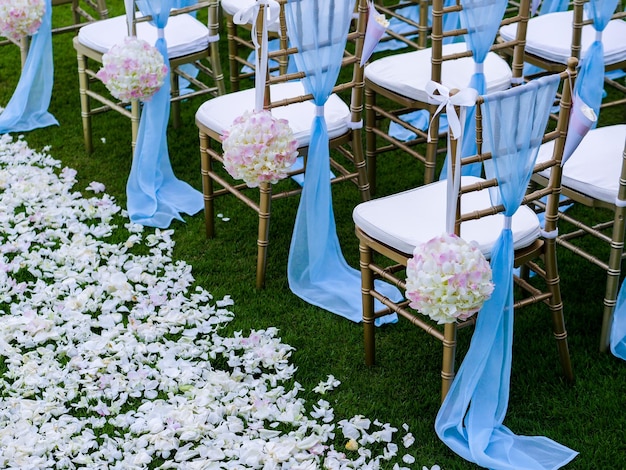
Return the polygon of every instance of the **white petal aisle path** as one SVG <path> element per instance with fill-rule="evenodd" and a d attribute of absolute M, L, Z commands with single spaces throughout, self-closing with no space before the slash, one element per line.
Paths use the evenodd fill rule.
<path fill-rule="evenodd" d="M 414 440 L 406 425 L 399 429 L 360 416 L 338 420 L 327 400 L 310 405 L 297 395 L 302 389 L 293 379 L 296 366 L 290 363 L 291 347 L 281 342 L 276 328 L 222 337 L 223 327 L 232 319 L 231 298 L 214 299 L 208 291 L 193 287 L 192 266 L 172 260 L 172 231 L 143 232 L 143 227 L 131 223 L 100 183 L 91 183 L 83 193 L 74 188 L 76 172 L 53 159 L 45 148 L 41 153 L 30 149 L 25 141 L 6 135 L 0 136 L 0 416 L 0 467 L 28 469 L 64 468 L 133 469 L 153 468 L 210 469 L 339 469 L 416 468 L 410 449 Z M 330 375 L 314 390 L 321 394 L 330 393 L 340 383 Z"/>

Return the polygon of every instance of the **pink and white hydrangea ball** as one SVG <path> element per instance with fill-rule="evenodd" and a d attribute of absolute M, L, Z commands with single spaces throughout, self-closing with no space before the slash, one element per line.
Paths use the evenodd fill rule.
<path fill-rule="evenodd" d="M 122 101 L 129 101 L 133 98 L 148 102 L 152 97 L 163 85 L 168 69 L 162 54 L 156 48 L 145 41 L 134 37 L 127 37 L 122 44 L 114 45 L 108 52 L 103 55 L 103 65 L 96 75 L 102 81 L 113 96 Z"/>
<path fill-rule="evenodd" d="M 247 112 L 235 119 L 231 127 L 223 133 L 222 141 L 224 165 L 229 174 L 236 179 L 241 179 L 250 187 L 256 187 L 262 182 L 276 183 L 287 176 L 289 169 L 294 163 L 298 154 L 297 149 L 297 144 L 287 120 L 275 118 L 269 111 L 263 110 L 256 112 Z"/>
<path fill-rule="evenodd" d="M 19 41 L 22 37 L 32 35 L 36 33 L 41 25 L 46 6 L 44 0 L 0 0 L 0 35 L 15 41 Z"/>
<path fill-rule="evenodd" d="M 475 243 L 468 242 L 453 234 L 444 234 L 416 247 L 412 256 L 407 263 L 406 297 L 411 301 L 410 306 L 433 319 L 440 324 L 466 320 L 479 311 L 483 304 L 492 294 L 494 287 L 490 265 Z"/>

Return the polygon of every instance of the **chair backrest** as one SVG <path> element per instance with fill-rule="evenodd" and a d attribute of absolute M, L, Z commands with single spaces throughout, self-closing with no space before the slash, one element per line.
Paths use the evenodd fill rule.
<path fill-rule="evenodd" d="M 53 34 L 79 30 L 84 24 L 99 20 L 108 18 L 108 10 L 106 4 L 106 0 L 51 0 L 52 7 L 66 5 L 70 5 L 72 18 L 71 23 L 57 26 L 52 29 Z"/>
<path fill-rule="evenodd" d="M 409 1 L 399 1 L 396 3 L 377 1 L 375 5 L 376 10 L 390 21 L 389 27 L 380 42 L 381 48 L 388 49 L 403 49 L 407 47 L 414 49 L 423 49 L 427 47 L 430 30 L 431 17 L 430 10 L 430 2 L 426 0 L 411 0 Z M 391 41 L 395 41 L 395 44 L 388 46 L 384 44 Z"/>
<path fill-rule="evenodd" d="M 363 69 L 360 65 L 360 60 L 363 48 L 368 13 L 366 0 L 357 0 L 354 17 L 344 53 L 339 77 L 331 93 L 350 95 L 345 100 L 350 103 L 351 121 L 354 125 L 360 125 L 363 105 L 363 92 L 364 84 Z M 314 95 L 310 94 L 278 98 L 272 95 L 273 85 L 282 84 L 306 78 L 306 72 L 285 70 L 284 73 L 279 72 L 270 75 L 268 68 L 265 85 L 264 108 L 270 110 L 294 104 L 312 100 Z M 280 47 L 276 50 L 268 50 L 268 59 L 287 64 L 299 52 L 297 47 L 290 44 L 285 47 Z M 278 0 L 280 10 L 279 19 L 281 31 L 287 31 L 285 8 L 289 0 Z M 257 19 L 256 32 L 258 36 L 258 43 L 261 44 L 261 34 L 266 16 L 260 13 Z M 332 47 L 334 44 L 318 44 L 319 48 Z M 261 11 L 266 7 L 262 4 Z M 307 153 L 305 148 L 302 153 Z"/>
<path fill-rule="evenodd" d="M 576 59 L 572 58 L 566 70 L 560 74 L 555 74 L 532 81 L 524 85 L 478 98 L 475 115 L 475 130 L 476 154 L 457 159 L 450 158 L 450 174 L 459 186 L 453 232 L 463 237 L 463 224 L 497 214 L 506 214 L 516 209 L 506 205 L 505 200 L 511 197 L 512 191 L 519 191 L 519 204 L 533 207 L 543 198 L 549 197 L 545 215 L 545 234 L 555 233 L 558 216 L 558 198 L 561 182 L 561 161 L 568 128 L 572 97 L 572 85 L 576 76 Z M 547 125 L 550 111 L 559 86 L 562 86 L 559 117 L 555 129 Z M 485 169 L 485 178 L 461 177 L 462 167 L 481 161 Z M 546 186 L 529 190 L 529 183 L 533 174 L 545 171 L 550 168 L 550 180 Z M 464 203 L 465 199 L 475 198 L 477 193 L 489 190 L 491 203 L 479 209 Z M 555 140 L 552 158 L 536 163 L 540 143 Z M 460 145 L 459 141 L 451 140 L 450 154 L 454 155 Z M 523 113 L 525 119 L 515 119 Z M 522 187 L 514 188 L 521 181 Z"/>
<path fill-rule="evenodd" d="M 219 0 L 199 0 L 193 3 L 185 0 L 177 2 L 184 6 L 176 7 L 177 3 L 173 1 L 174 6 L 170 11 L 169 18 L 187 14 L 195 15 L 201 11 L 206 11 L 206 27 L 208 31 L 208 43 L 206 48 L 198 48 L 195 44 L 191 44 L 195 50 L 176 57 L 169 57 L 170 66 L 172 74 L 172 102 L 174 106 L 178 106 L 178 102 L 189 99 L 194 96 L 209 94 L 216 96 L 225 93 L 224 79 L 221 67 L 219 45 L 220 22 L 219 13 Z M 138 24 L 152 20 L 151 16 L 141 14 L 137 5 L 137 1 L 132 1 L 134 8 L 127 12 L 128 34 L 134 36 L 137 32 Z M 185 93 L 181 95 L 178 85 L 178 80 L 174 77 L 178 77 L 189 85 Z M 197 77 L 199 73 L 207 75 L 213 82 L 204 82 Z M 208 56 L 210 63 L 199 63 Z M 178 120 L 179 111 L 175 110 L 175 116 Z"/>
<path fill-rule="evenodd" d="M 479 49 L 478 55 L 484 56 L 486 50 L 496 52 L 507 48 L 514 51 L 511 67 L 513 80 L 521 80 L 522 75 L 525 39 L 530 11 L 530 0 L 521 0 L 515 14 L 505 15 L 508 2 L 501 0 L 489 0 L 465 1 L 457 0 L 454 4 L 447 6 L 445 0 L 432 0 L 432 31 L 431 35 L 432 59 L 431 79 L 441 83 L 441 76 L 442 64 L 446 61 L 466 57 L 472 57 L 480 62 L 482 59 L 470 48 Z M 517 23 L 517 35 L 511 41 L 495 43 L 498 25 L 504 25 Z M 443 49 L 443 45 L 448 42 L 457 42 L 461 40 L 469 45 L 468 50 L 451 53 L 446 53 Z M 459 28 L 451 29 L 446 29 L 447 24 L 446 19 L 448 15 L 459 15 L 461 19 Z M 481 34 L 482 38 L 475 34 Z"/>
<path fill-rule="evenodd" d="M 255 4 L 256 0 L 227 0 L 221 2 L 222 10 L 226 25 L 229 68 L 229 77 L 231 85 L 231 91 L 238 91 L 243 83 L 250 86 L 255 73 L 255 46 L 251 34 L 254 24 L 254 20 L 243 24 L 236 23 L 234 17 L 243 8 L 249 8 Z M 284 16 L 284 9 L 281 9 L 280 16 L 274 23 L 268 26 L 268 36 L 271 43 L 278 44 L 278 49 L 285 49 L 289 46 L 286 31 L 286 22 Z M 269 68 L 270 73 L 286 73 L 288 64 L 281 58 L 280 62 L 273 62 Z"/>

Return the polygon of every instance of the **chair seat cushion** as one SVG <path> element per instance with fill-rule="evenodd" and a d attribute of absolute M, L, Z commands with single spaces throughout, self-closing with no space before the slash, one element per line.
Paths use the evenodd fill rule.
<path fill-rule="evenodd" d="M 430 80 L 431 60 L 431 48 L 389 56 L 374 61 L 365 67 L 365 78 L 370 81 L 384 88 L 406 97 L 422 102 L 433 102 L 425 90 L 426 85 Z M 474 72 L 474 61 L 470 56 L 459 59 L 444 61 L 442 65 L 442 84 L 449 89 L 466 89 Z M 488 93 L 506 89 L 510 87 L 512 72 L 507 62 L 496 54 L 490 52 L 484 63 L 484 68 Z M 454 43 L 442 46 L 444 55 L 467 51 L 466 43 Z"/>
<path fill-rule="evenodd" d="M 555 63 L 566 64 L 571 55 L 573 11 L 548 13 L 531 18 L 528 23 L 526 42 L 526 53 L 538 56 Z M 605 55 L 605 66 L 626 60 L 626 22 L 620 19 L 616 19 L 609 22 L 602 35 L 602 39 Z M 585 25 L 582 30 L 581 43 L 581 59 L 595 39 L 595 30 L 592 25 Z M 504 25 L 500 30 L 500 34 L 503 39 L 509 40 L 515 37 L 517 24 Z"/>
<path fill-rule="evenodd" d="M 207 26 L 189 14 L 181 14 L 169 18 L 165 31 L 165 38 L 167 43 L 169 59 L 176 58 L 207 49 L 209 42 L 209 32 Z M 78 40 L 82 45 L 105 54 L 113 45 L 122 43 L 127 34 L 127 27 L 126 16 L 119 16 L 88 24 L 79 29 Z M 153 46 L 157 42 L 157 28 L 146 22 L 137 23 L 137 37 L 146 41 Z"/>
<path fill-rule="evenodd" d="M 563 166 L 562 181 L 562 186 L 590 196 L 595 199 L 610 203 L 614 203 L 618 195 L 623 153 L 626 139 L 626 124 L 619 124 L 592 129 L 583 139 L 575 151 Z M 542 144 L 537 159 L 538 163 L 551 158 L 554 141 Z M 542 172 L 543 176 L 549 177 L 549 170 Z"/>
<path fill-rule="evenodd" d="M 206 127 L 221 135 L 227 129 L 231 126 L 234 120 L 246 111 L 254 110 L 255 89 L 248 89 L 212 98 L 201 105 L 196 114 L 196 121 Z M 272 113 L 275 117 L 288 120 L 300 148 L 308 145 L 310 141 L 311 128 L 315 114 L 315 106 L 312 101 L 307 101 L 284 106 L 280 106 L 272 109 Z M 337 95 L 332 94 L 325 105 L 324 114 L 330 138 L 338 137 L 348 132 L 348 122 L 351 116 L 349 108 Z M 302 82 L 297 81 L 271 85 L 270 94 L 273 102 L 306 94 Z"/>
<path fill-rule="evenodd" d="M 224 12 L 231 16 L 233 16 L 240 10 L 248 8 L 255 4 L 257 0 L 221 0 L 220 3 Z M 280 24 L 278 18 L 277 20 L 268 25 L 268 31 L 278 33 Z"/>
<path fill-rule="evenodd" d="M 371 200 L 357 205 L 353 212 L 353 219 L 356 225 L 369 236 L 406 254 L 412 254 L 416 246 L 444 233 L 446 229 L 446 181 L 440 181 L 389 196 Z M 461 237 L 467 241 L 475 241 L 484 255 L 489 258 L 493 247 L 503 227 L 504 215 L 499 214 L 463 223 L 461 227 Z M 540 224 L 536 214 L 526 206 L 521 206 L 513 216 L 512 225 L 514 245 L 515 249 L 526 247 L 533 243 L 540 235 Z M 490 198 L 488 189 L 463 196 L 463 212 L 491 207 Z M 481 180 L 480 178 L 468 176 L 462 178 L 462 185 Z"/>

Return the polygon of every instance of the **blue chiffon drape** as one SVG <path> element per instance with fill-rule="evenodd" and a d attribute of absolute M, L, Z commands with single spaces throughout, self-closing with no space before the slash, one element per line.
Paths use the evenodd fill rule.
<path fill-rule="evenodd" d="M 473 88 L 481 95 L 486 94 L 486 82 L 483 65 L 491 46 L 494 42 L 507 6 L 507 0 L 461 0 L 462 8 L 460 15 L 461 28 L 466 28 L 468 32 L 465 36 L 465 41 L 468 47 L 472 52 L 475 65 L 475 72 L 472 76 L 468 87 Z M 476 152 L 474 118 L 476 108 L 472 107 L 467 110 L 466 126 L 463 131 L 464 138 L 462 143 L 461 152 L 462 157 L 471 155 Z M 465 165 L 462 170 L 463 175 L 480 176 L 482 169 L 481 164 Z M 439 178 L 445 179 L 445 172 L 446 164 Z"/>
<path fill-rule="evenodd" d="M 581 61 L 578 76 L 575 87 L 575 95 L 595 111 L 596 115 L 599 116 L 600 108 L 604 92 L 604 77 L 605 73 L 604 58 L 604 49 L 602 41 L 602 33 L 608 24 L 613 13 L 617 9 L 618 0 L 590 0 L 587 9 L 589 15 L 593 20 L 593 26 L 596 31 L 596 39 L 589 47 Z"/>
<path fill-rule="evenodd" d="M 492 251 L 491 264 L 496 289 L 479 313 L 469 349 L 436 418 L 435 427 L 438 436 L 455 452 L 464 458 L 485 468 L 514 470 L 527 469 L 556 469 L 573 459 L 578 453 L 545 437 L 517 436 L 503 424 L 508 405 L 512 356 L 513 322 L 513 238 L 510 226 L 506 223 Z M 559 75 L 552 75 L 532 81 L 528 84 L 486 96 L 483 108 L 483 117 L 485 149 L 491 149 L 494 164 L 491 169 L 499 182 L 498 200 L 505 205 L 505 220 L 509 220 L 521 205 L 547 122 L 549 111 L 559 84 Z M 521 115 L 528 119 L 517 119 Z"/>
<path fill-rule="evenodd" d="M 44 17 L 38 30 L 32 37 L 27 57 L 15 91 L 4 110 L 0 114 L 0 134 L 14 132 L 22 132 L 59 124 L 55 117 L 48 110 L 50 103 L 53 85 L 53 56 L 51 34 L 51 21 L 52 13 L 51 0 L 46 0 Z"/>
<path fill-rule="evenodd" d="M 286 11 L 289 39 L 298 51 L 294 58 L 298 70 L 307 72 L 307 76 L 303 80 L 305 91 L 312 94 L 318 111 L 313 119 L 304 185 L 296 217 L 288 260 L 288 280 L 291 290 L 305 301 L 356 322 L 362 320 L 360 271 L 350 267 L 344 259 L 337 236 L 329 177 L 329 138 L 322 108 L 330 96 L 339 73 L 355 2 L 351 0 L 291 0 L 287 3 Z M 387 294 L 396 299 L 402 298 L 398 290 L 388 285 Z M 398 320 L 395 314 L 379 318 L 378 324 Z"/>
<path fill-rule="evenodd" d="M 202 194 L 185 182 L 178 180 L 173 173 L 169 157 L 167 139 L 167 128 L 170 111 L 170 81 L 168 72 L 162 87 L 152 98 L 143 105 L 136 145 L 127 186 L 127 205 L 129 216 L 132 221 L 143 225 L 164 228 L 168 227 L 173 219 L 182 220 L 181 212 L 191 215 L 200 211 L 203 206 Z M 153 17 L 152 24 L 161 30 L 166 27 L 171 7 L 171 0 L 144 0 L 137 3 L 142 13 Z M 155 45 L 168 64 L 167 46 L 165 37 L 159 37 Z"/>

